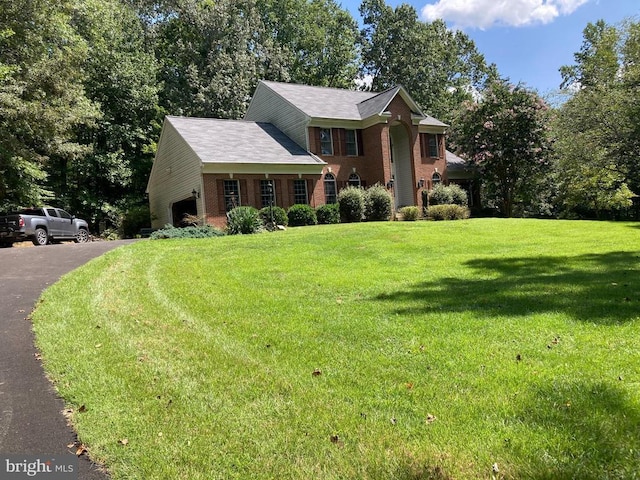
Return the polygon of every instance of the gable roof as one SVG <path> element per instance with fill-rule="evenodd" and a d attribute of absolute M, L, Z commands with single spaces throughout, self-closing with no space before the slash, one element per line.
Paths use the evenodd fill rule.
<path fill-rule="evenodd" d="M 231 120 L 167 116 L 166 121 L 171 124 L 198 157 L 202 163 L 249 164 L 322 165 L 327 164 L 316 156 L 304 150 L 272 124 L 239 120 Z"/>
<path fill-rule="evenodd" d="M 360 121 L 378 115 L 383 115 L 391 102 L 397 95 L 401 96 L 416 116 L 424 118 L 420 121 L 421 125 L 444 127 L 449 126 L 423 113 L 419 107 L 404 88 L 399 85 L 388 89 L 380 93 L 286 83 L 267 81 L 259 82 L 266 86 L 307 116 L 312 118 Z"/>

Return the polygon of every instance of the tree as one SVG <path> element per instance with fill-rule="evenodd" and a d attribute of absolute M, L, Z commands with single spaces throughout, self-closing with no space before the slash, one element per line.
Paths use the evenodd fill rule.
<path fill-rule="evenodd" d="M 352 88 L 358 71 L 358 51 L 357 46 L 359 34 L 356 22 L 347 10 L 342 9 L 334 0 L 258 0 L 259 9 L 263 12 L 263 20 L 267 33 L 273 37 L 283 51 L 283 68 L 286 73 L 286 78 L 295 83 L 342 88 Z"/>
<path fill-rule="evenodd" d="M 93 121 L 97 115 L 97 108 L 86 96 L 83 84 L 84 78 L 81 66 L 87 54 L 87 44 L 72 27 L 71 23 L 74 12 L 73 4 L 66 0 L 17 0 L 3 2 L 0 11 L 0 118 L 0 209 L 9 209 L 32 204 L 40 204 L 53 195 L 45 186 L 46 166 L 51 157 L 79 157 L 88 149 L 74 138 L 74 127 Z"/>
<path fill-rule="evenodd" d="M 575 94 L 559 108 L 552 127 L 557 140 L 556 176 L 559 187 L 559 201 L 563 210 L 584 215 L 600 216 L 607 212 L 614 213 L 630 206 L 633 192 L 640 193 L 640 127 L 637 120 L 640 114 L 640 23 L 629 21 L 619 27 L 608 26 L 603 20 L 585 27 L 583 44 L 579 52 L 574 55 L 576 61 L 574 65 L 562 67 L 563 85 L 573 85 Z"/>
<path fill-rule="evenodd" d="M 505 79 L 492 83 L 479 101 L 466 103 L 454 124 L 454 140 L 461 153 L 479 167 L 483 182 L 484 200 L 488 205 L 498 207 L 502 214 L 509 217 L 516 213 L 526 213 L 534 206 L 548 170 L 548 163 L 551 146 L 548 131 L 548 107 L 536 93 L 519 86 L 512 86 Z"/>
<path fill-rule="evenodd" d="M 463 31 L 450 31 L 442 20 L 429 23 L 420 22 L 415 8 L 407 4 L 400 5 L 395 10 L 386 4 L 384 0 L 363 0 L 360 9 L 363 20 L 362 75 L 372 77 L 374 90 L 382 90 L 401 83 L 419 104 L 431 114 L 447 122 L 452 118 L 454 110 L 464 101 L 471 99 L 474 92 L 483 89 L 488 80 L 498 77 L 495 65 L 487 66 L 484 58 L 477 50 L 472 40 Z"/>

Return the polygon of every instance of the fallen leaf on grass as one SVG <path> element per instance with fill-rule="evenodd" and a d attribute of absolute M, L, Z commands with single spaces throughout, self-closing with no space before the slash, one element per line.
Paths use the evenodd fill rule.
<path fill-rule="evenodd" d="M 83 405 L 79 407 L 78 411 L 79 413 L 83 413 L 87 411 L 87 409 L 85 405 Z"/>
<path fill-rule="evenodd" d="M 426 421 L 427 424 L 430 424 L 434 422 L 437 418 L 435 415 L 431 414 L 427 414 Z"/>
<path fill-rule="evenodd" d="M 88 450 L 87 449 L 83 444 L 79 444 L 81 445 L 78 445 L 75 453 L 77 457 L 83 456 L 81 455 L 86 454 Z"/>
<path fill-rule="evenodd" d="M 322 375 L 322 371 L 320 369 L 316 369 L 312 372 L 312 376 L 316 377 Z"/>
<path fill-rule="evenodd" d="M 125 446 L 128 445 L 129 442 L 127 438 L 125 438 L 120 440 L 119 439 L 118 443 Z"/>

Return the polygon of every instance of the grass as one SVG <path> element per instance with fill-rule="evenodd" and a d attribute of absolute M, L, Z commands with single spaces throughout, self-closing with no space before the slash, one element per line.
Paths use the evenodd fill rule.
<path fill-rule="evenodd" d="M 640 230 L 635 223 L 478 219 L 467 221 L 333 225 L 302 228 L 268 234 L 197 240 L 145 241 L 112 252 L 75 271 L 47 290 L 32 319 L 47 371 L 72 410 L 71 419 L 94 459 L 105 463 L 114 479 L 451 479 L 500 478 L 567 479 L 639 478 L 640 460 Z"/>

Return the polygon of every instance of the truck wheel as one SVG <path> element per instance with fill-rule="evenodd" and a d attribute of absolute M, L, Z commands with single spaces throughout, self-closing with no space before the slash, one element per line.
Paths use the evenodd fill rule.
<path fill-rule="evenodd" d="M 0 248 L 9 248 L 13 246 L 13 242 L 10 242 L 0 241 Z"/>
<path fill-rule="evenodd" d="M 48 234 L 46 230 L 42 228 L 36 228 L 34 236 L 32 240 L 33 244 L 37 246 L 48 245 L 46 244 L 50 241 L 49 240 Z"/>
<path fill-rule="evenodd" d="M 90 236 L 87 230 L 83 228 L 81 228 L 76 235 L 75 240 L 74 238 L 75 243 L 86 243 L 90 241 Z"/>

